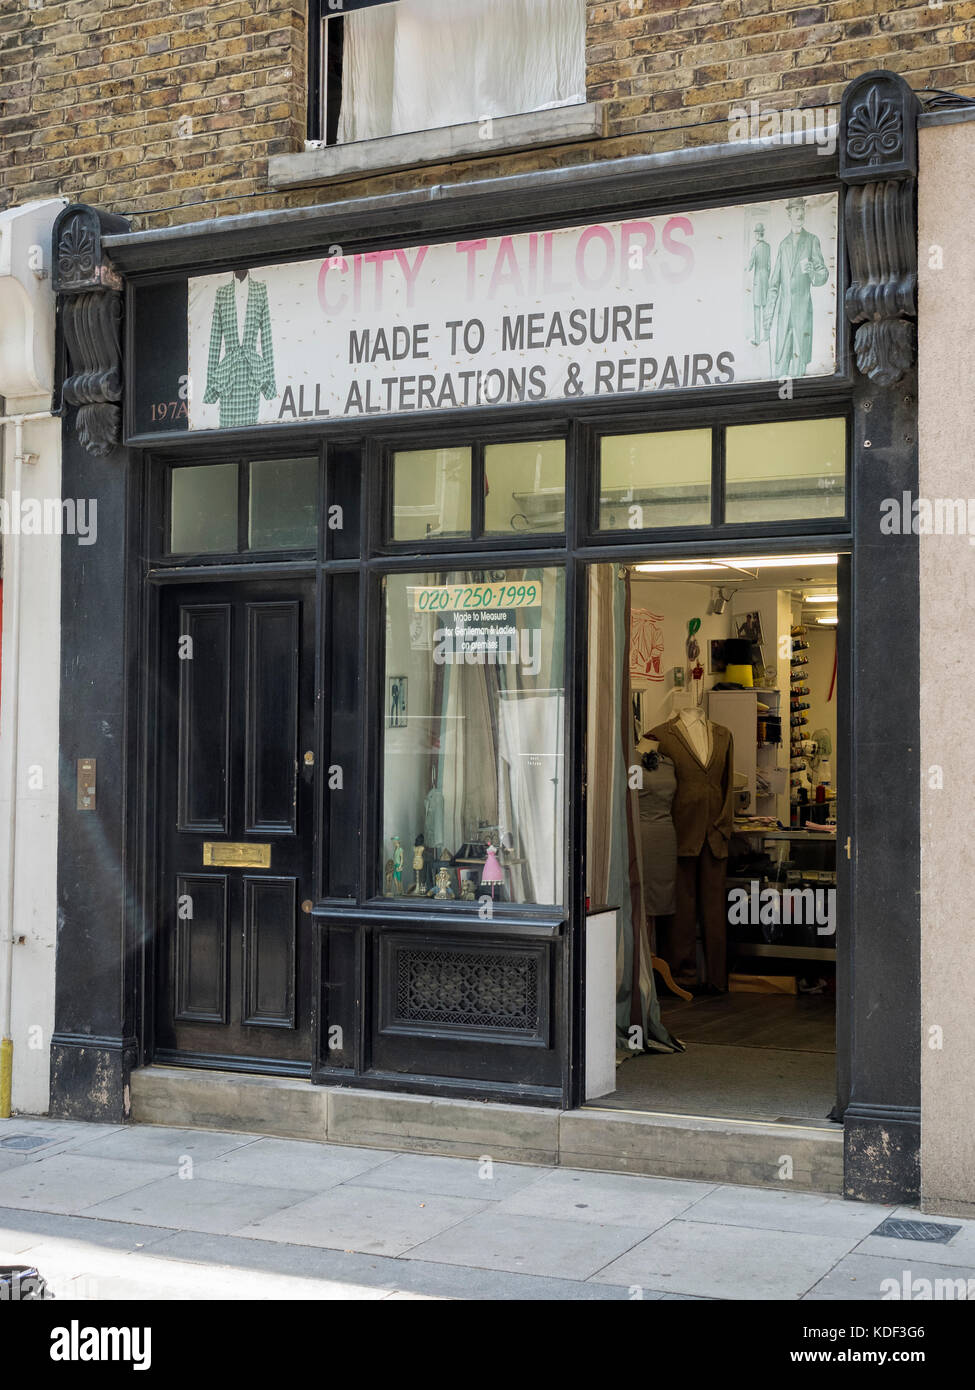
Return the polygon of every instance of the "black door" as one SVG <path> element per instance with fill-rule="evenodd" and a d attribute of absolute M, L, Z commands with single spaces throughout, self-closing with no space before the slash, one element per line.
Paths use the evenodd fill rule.
<path fill-rule="evenodd" d="M 314 740 L 314 591 L 311 583 L 240 581 L 182 587 L 163 593 L 160 632 L 159 808 L 160 866 L 156 918 L 156 1058 L 167 1054 L 256 1070 L 304 1070 L 311 1058 L 311 918 L 301 905 L 312 897 Z"/>

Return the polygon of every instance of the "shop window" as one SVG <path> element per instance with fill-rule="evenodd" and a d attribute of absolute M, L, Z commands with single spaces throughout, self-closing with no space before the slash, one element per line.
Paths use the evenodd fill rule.
<path fill-rule="evenodd" d="M 846 421 L 841 418 L 825 418 L 728 427 L 726 434 L 726 488 L 725 521 L 730 522 L 751 522 L 842 517 L 846 514 Z"/>
<path fill-rule="evenodd" d="M 565 582 L 562 568 L 541 568 L 390 575 L 386 578 L 386 640 L 383 700 L 383 795 L 378 870 L 381 893 L 404 901 L 433 899 L 469 905 L 473 914 L 485 897 L 508 903 L 557 904 L 563 893 L 563 815 L 567 791 L 563 756 Z"/>
<path fill-rule="evenodd" d="M 470 448 L 445 448 L 396 452 L 393 462 L 393 512 L 392 539 L 399 541 L 471 535 L 471 466 L 472 452 Z"/>
<path fill-rule="evenodd" d="M 607 436 L 601 440 L 600 467 L 599 527 L 610 530 L 638 530 L 663 527 L 707 525 L 711 520 L 712 431 L 703 429 Z"/>
<path fill-rule="evenodd" d="M 345 144 L 585 102 L 585 0 L 380 0 L 316 0 L 319 25 L 312 27 L 310 70 L 313 76 L 311 136 L 332 144 Z"/>
<path fill-rule="evenodd" d="M 319 467 L 317 458 L 253 461 L 249 466 L 249 548 L 253 550 L 306 549 L 315 547 L 318 529 L 318 491 Z"/>
<path fill-rule="evenodd" d="M 565 444 L 562 440 L 521 442 L 486 446 L 484 453 L 484 530 L 487 535 L 504 535 L 521 532 L 561 532 L 565 526 Z"/>
<path fill-rule="evenodd" d="M 174 554 L 198 554 L 234 552 L 238 545 L 238 464 L 220 464 L 182 467 L 172 470 L 170 505 L 170 551 Z"/>

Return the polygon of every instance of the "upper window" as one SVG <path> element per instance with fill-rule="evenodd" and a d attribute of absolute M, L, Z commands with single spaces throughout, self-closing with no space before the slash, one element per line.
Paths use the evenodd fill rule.
<path fill-rule="evenodd" d="M 388 539 L 395 541 L 437 541 L 563 532 L 565 524 L 565 440 L 540 440 L 395 452 L 392 459 L 392 505 Z"/>
<path fill-rule="evenodd" d="M 351 143 L 585 102 L 585 0 L 317 0 L 319 20 L 311 61 L 313 78 L 311 134 L 331 144 Z"/>
<path fill-rule="evenodd" d="M 597 524 L 601 531 L 632 531 L 730 524 L 820 522 L 847 517 L 846 422 L 843 416 L 635 434 L 603 435 L 600 441 L 600 473 Z"/>
<path fill-rule="evenodd" d="M 319 459 L 310 457 L 172 467 L 169 476 L 168 552 L 172 555 L 223 554 L 257 551 L 314 549 L 318 540 Z"/>

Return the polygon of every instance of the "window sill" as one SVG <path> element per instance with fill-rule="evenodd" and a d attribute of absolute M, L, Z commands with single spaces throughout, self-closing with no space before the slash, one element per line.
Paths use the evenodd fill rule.
<path fill-rule="evenodd" d="M 581 103 L 491 120 L 488 136 L 481 121 L 341 145 L 326 146 L 309 141 L 303 153 L 273 156 L 268 161 L 268 179 L 271 189 L 283 189 L 344 180 L 367 175 L 544 146 L 561 145 L 601 137 L 605 132 L 604 106 L 600 103 Z"/>

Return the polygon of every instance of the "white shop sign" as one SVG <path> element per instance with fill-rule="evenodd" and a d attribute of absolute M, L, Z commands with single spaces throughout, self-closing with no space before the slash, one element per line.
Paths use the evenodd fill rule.
<path fill-rule="evenodd" d="M 328 257 L 189 279 L 189 426 L 200 429 L 530 402 L 614 397 L 641 392 L 833 375 L 836 369 L 837 194 L 831 193 L 547 231 L 346 255 L 336 246 Z"/>

